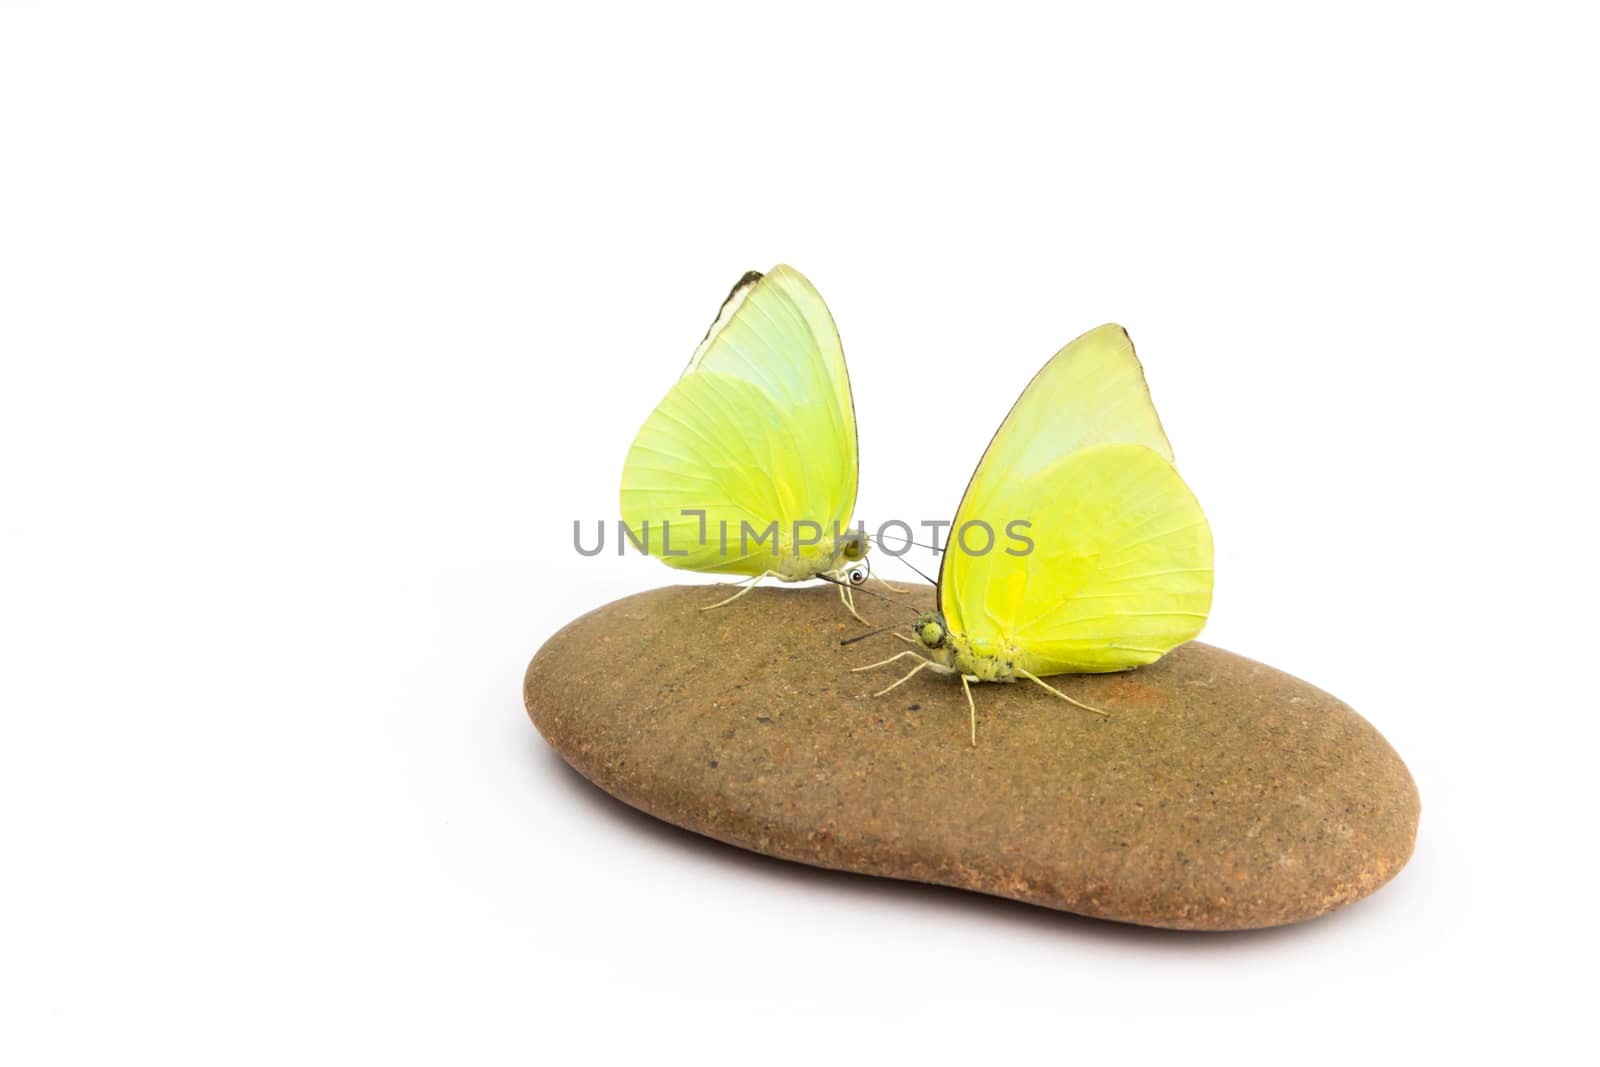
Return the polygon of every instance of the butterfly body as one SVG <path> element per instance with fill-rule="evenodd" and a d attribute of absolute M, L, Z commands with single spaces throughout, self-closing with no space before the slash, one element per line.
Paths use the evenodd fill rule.
<path fill-rule="evenodd" d="M 801 582 L 821 577 L 850 580 L 850 569 L 858 564 L 865 566 L 866 545 L 862 540 L 851 537 L 842 538 L 837 546 L 833 545 L 831 536 L 825 536 L 821 544 L 808 544 L 799 542 L 791 535 L 779 535 L 777 551 L 770 560 L 772 575 L 787 582 Z"/>
<path fill-rule="evenodd" d="M 975 681 L 1009 683 L 1024 677 L 1024 672 L 1038 674 L 1056 673 L 1049 662 L 1030 653 L 1004 637 L 974 637 L 950 631 L 943 615 L 936 611 L 920 615 L 914 627 L 918 640 L 930 659 L 949 670 Z"/>
<path fill-rule="evenodd" d="M 1015 649 L 984 648 L 976 647 L 973 641 L 959 635 L 952 635 L 944 648 L 931 650 L 934 659 L 969 679 L 986 682 L 1012 682 L 1016 680 L 1017 654 Z"/>
<path fill-rule="evenodd" d="M 788 582 L 799 582 L 811 580 L 823 576 L 835 577 L 840 575 L 843 565 L 842 556 L 811 556 L 800 554 L 786 555 L 780 550 L 777 569 L 773 576 Z"/>

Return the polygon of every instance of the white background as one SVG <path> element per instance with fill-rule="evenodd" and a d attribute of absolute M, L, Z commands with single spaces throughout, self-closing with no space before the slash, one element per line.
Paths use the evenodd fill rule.
<path fill-rule="evenodd" d="M 0 1052 L 13 1063 L 157 1054 L 166 1062 L 569 1062 L 599 1051 L 708 1060 L 1364 1061 L 1432 1051 L 1575 1054 L 1593 991 L 1593 528 L 1597 249 L 1594 29 L 1579 5 L 1131 5 L 906 7 L 333 3 L 93 5 L 0 3 L 0 531 L 4 553 L 0 750 Z M 982 447 L 1028 377 L 1068 338 L 1109 319 L 1131 329 L 1186 478 L 1206 507 L 1218 542 L 1216 606 L 1205 639 L 1303 676 L 1361 709 L 1409 761 L 1425 803 L 1416 858 L 1387 889 L 1329 918 L 1264 935 L 1186 936 L 1112 926 L 946 891 L 810 871 L 715 846 L 623 809 L 569 773 L 525 720 L 519 684 L 530 654 L 572 615 L 676 577 L 654 560 L 576 557 L 570 523 L 613 517 L 622 456 L 740 273 L 784 260 L 806 272 L 831 304 L 850 359 L 862 437 L 861 515 L 947 518 Z"/>

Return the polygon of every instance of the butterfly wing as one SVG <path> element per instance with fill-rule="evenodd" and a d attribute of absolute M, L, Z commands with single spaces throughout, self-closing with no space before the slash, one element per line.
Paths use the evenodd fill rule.
<path fill-rule="evenodd" d="M 676 568 L 754 575 L 776 566 L 770 543 L 756 541 L 774 523 L 786 536 L 798 519 L 818 523 L 829 545 L 834 524 L 847 527 L 855 504 L 858 462 L 853 402 L 837 329 L 819 294 L 797 270 L 780 265 L 765 275 L 750 272 L 734 288 L 682 376 L 642 426 L 626 459 L 621 486 L 622 519 L 638 541 L 649 523 L 649 551 Z M 661 530 L 670 522 L 670 544 L 662 544 Z M 685 511 L 705 511 L 705 519 L 685 515 Z"/>
<path fill-rule="evenodd" d="M 966 635 L 980 653 L 1020 652 L 1022 668 L 1040 674 L 1119 670 L 1147 663 L 1198 634 L 1210 609 L 1213 549 L 1208 525 L 1196 500 L 1178 475 L 1131 343 L 1119 326 L 1103 326 L 1065 346 L 1030 383 L 986 450 L 958 510 L 940 572 L 939 604 L 952 631 Z M 1033 542 L 1025 551 L 1018 534 Z"/>

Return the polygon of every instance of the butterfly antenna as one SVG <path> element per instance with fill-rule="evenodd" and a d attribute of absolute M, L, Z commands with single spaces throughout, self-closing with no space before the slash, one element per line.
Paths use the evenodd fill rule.
<path fill-rule="evenodd" d="M 931 586 L 937 587 L 937 582 L 933 579 L 929 577 L 913 564 L 903 558 L 899 558 L 899 562 L 909 567 Z"/>
<path fill-rule="evenodd" d="M 857 635 L 840 641 L 841 646 L 851 644 L 895 629 L 899 624 L 889 626 L 877 629 L 864 634 Z"/>
<path fill-rule="evenodd" d="M 920 609 L 915 607 L 871 591 L 861 586 L 856 585 L 819 573 L 816 577 L 824 581 L 868 595 L 909 611 L 917 615 L 921 614 Z"/>
<path fill-rule="evenodd" d="M 907 538 L 904 543 L 909 547 L 918 547 L 937 554 L 942 554 L 945 550 L 933 545 L 924 544 Z M 887 551 L 881 536 L 870 534 L 865 534 L 867 539 L 876 543 L 880 549 Z"/>
<path fill-rule="evenodd" d="M 936 588 L 938 583 L 902 556 L 896 556 L 883 549 L 882 539 L 868 535 L 869 539 L 877 542 L 879 548 L 896 560 L 911 569 L 930 585 Z M 908 546 L 921 547 L 937 553 L 941 551 L 937 548 L 908 541 Z"/>

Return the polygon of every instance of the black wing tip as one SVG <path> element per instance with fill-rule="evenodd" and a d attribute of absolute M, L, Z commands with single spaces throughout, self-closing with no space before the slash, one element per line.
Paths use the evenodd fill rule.
<path fill-rule="evenodd" d="M 758 282 L 764 277 L 764 272 L 751 270 L 744 273 L 729 292 L 723 303 L 723 307 L 736 296 L 741 290 Z"/>
<path fill-rule="evenodd" d="M 709 337 L 711 333 L 727 308 L 742 292 L 758 283 L 765 275 L 759 271 L 750 270 L 744 273 L 719 306 L 718 312 L 705 336 Z"/>

